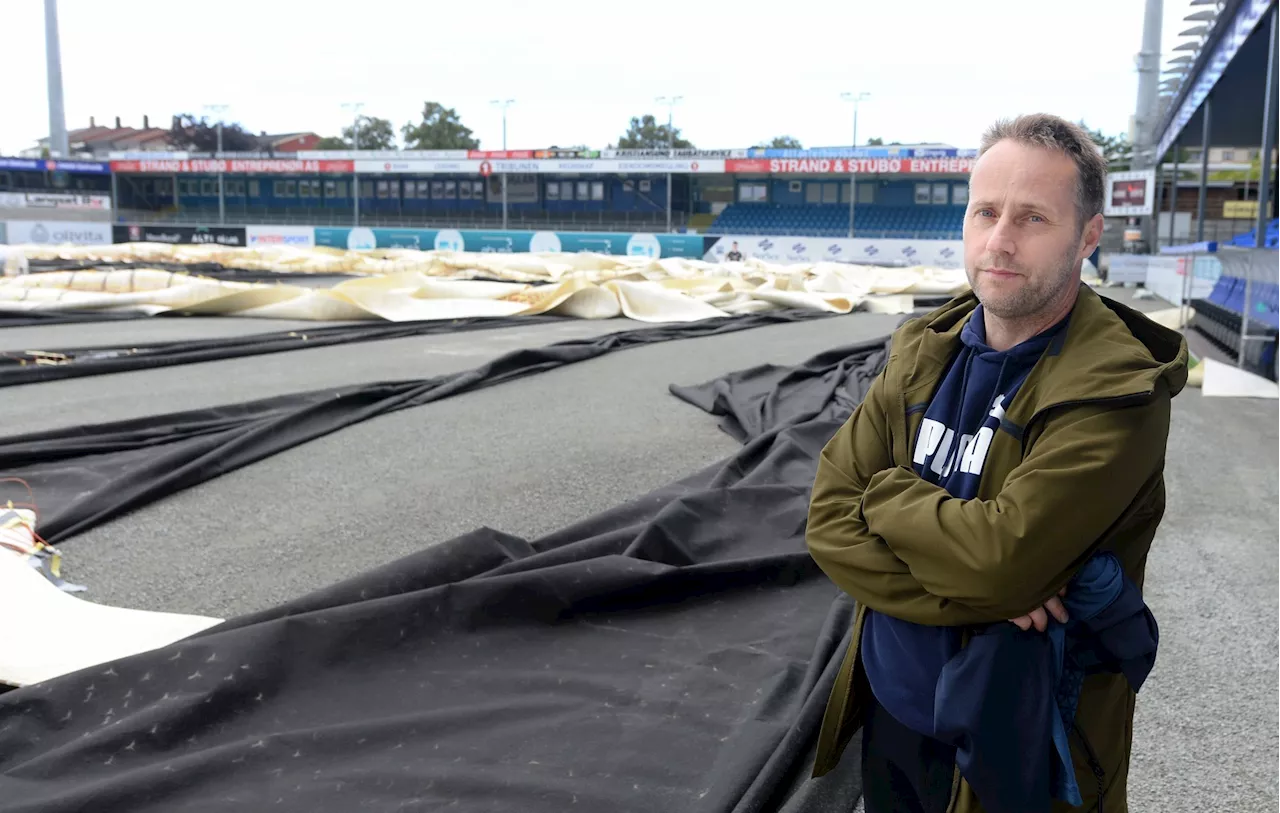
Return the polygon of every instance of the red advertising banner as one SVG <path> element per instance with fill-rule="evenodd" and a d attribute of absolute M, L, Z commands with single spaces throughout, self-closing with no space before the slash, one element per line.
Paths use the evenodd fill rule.
<path fill-rule="evenodd" d="M 525 150 L 503 150 L 493 151 L 471 150 L 468 153 L 468 159 L 493 160 L 527 160 L 542 157 L 534 153 L 541 151 Z"/>
<path fill-rule="evenodd" d="M 110 162 L 112 172 L 124 173 L 285 173 L 298 174 L 321 173 L 350 173 L 354 171 L 354 162 L 350 160 L 240 159 L 191 159 L 187 160 L 120 160 Z"/>
<path fill-rule="evenodd" d="M 734 173 L 773 174 L 966 174 L 971 172 L 977 159 L 971 158 L 872 158 L 862 159 L 820 158 L 805 158 L 801 159 L 725 159 L 726 171 Z"/>

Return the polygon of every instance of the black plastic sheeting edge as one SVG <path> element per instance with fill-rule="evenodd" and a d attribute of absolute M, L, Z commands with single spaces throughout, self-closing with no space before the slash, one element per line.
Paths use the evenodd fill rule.
<path fill-rule="evenodd" d="M 765 365 L 673 393 L 723 418 L 723 426 L 745 442 L 738 454 L 679 481 L 533 541 L 482 528 L 273 609 L 240 618 L 171 646 L 0 695 L 0 798 L 7 813 L 289 810 L 342 813 L 352 810 L 633 811 L 637 813 L 853 810 L 861 790 L 856 742 L 833 774 L 809 781 L 817 729 L 848 638 L 853 607 L 808 557 L 803 538 L 809 491 L 821 448 L 863 397 L 887 356 L 884 340 L 832 350 L 794 368 Z"/>
<path fill-rule="evenodd" d="M 552 323 L 582 322 L 575 318 L 549 315 L 473 318 L 403 322 L 372 322 L 338 325 L 317 323 L 317 327 L 237 336 L 118 346 L 18 351 L 0 351 L 0 387 L 179 365 L 354 343 Z"/>

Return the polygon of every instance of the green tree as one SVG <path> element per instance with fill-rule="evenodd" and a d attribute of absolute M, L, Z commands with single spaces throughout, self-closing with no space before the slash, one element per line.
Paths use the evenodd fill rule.
<path fill-rule="evenodd" d="M 788 135 L 774 137 L 770 142 L 758 144 L 757 147 L 763 148 L 786 149 L 803 149 L 802 143 L 797 139 Z"/>
<path fill-rule="evenodd" d="M 403 126 L 401 130 L 406 149 L 415 150 L 469 149 L 477 149 L 481 143 L 475 138 L 471 129 L 463 125 L 456 110 L 445 107 L 438 102 L 424 102 L 421 121 L 417 123 L 411 122 Z"/>
<path fill-rule="evenodd" d="M 1090 128 L 1081 120 L 1080 125 L 1086 130 L 1092 139 L 1101 149 L 1110 171 L 1124 171 L 1131 168 L 1133 157 L 1133 146 L 1125 135 L 1106 135 L 1101 131 Z"/>
<path fill-rule="evenodd" d="M 207 117 L 197 117 L 191 114 L 181 114 L 176 117 L 167 137 L 168 144 L 176 148 L 201 152 L 215 152 L 218 145 L 217 123 L 209 121 Z M 260 146 L 258 138 L 247 132 L 237 123 L 224 122 L 222 126 L 222 149 L 226 152 L 250 152 L 258 150 Z"/>
<path fill-rule="evenodd" d="M 1235 182 L 1258 181 L 1261 174 L 1261 155 L 1251 161 L 1249 170 L 1225 170 L 1211 171 L 1208 176 L 1209 181 L 1230 181 Z"/>
<path fill-rule="evenodd" d="M 340 137 L 327 137 L 318 142 L 316 149 L 325 150 L 337 150 L 358 148 L 362 150 L 396 150 L 396 137 L 393 124 L 390 120 L 373 117 L 359 119 L 358 143 L 354 138 L 356 131 L 355 124 L 344 127 Z"/>
<path fill-rule="evenodd" d="M 866 142 L 865 146 L 884 146 L 884 142 L 882 138 L 878 137 L 872 137 Z"/>
<path fill-rule="evenodd" d="M 670 131 L 667 125 L 658 123 L 653 115 L 647 114 L 639 118 L 632 117 L 628 131 L 619 140 L 617 145 L 618 149 L 664 149 L 671 147 L 678 149 L 686 149 L 693 148 L 693 144 L 681 136 L 679 128 L 673 127 Z"/>

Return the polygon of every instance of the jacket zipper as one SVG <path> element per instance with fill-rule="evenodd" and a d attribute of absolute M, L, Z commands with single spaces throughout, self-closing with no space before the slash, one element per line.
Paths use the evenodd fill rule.
<path fill-rule="evenodd" d="M 1096 813 L 1104 813 L 1105 789 L 1105 772 L 1098 761 L 1096 753 L 1078 723 L 1073 723 L 1073 731 L 1077 736 L 1086 752 L 1088 765 L 1095 778 L 1097 786 L 1097 796 L 1098 800 L 1095 809 Z"/>

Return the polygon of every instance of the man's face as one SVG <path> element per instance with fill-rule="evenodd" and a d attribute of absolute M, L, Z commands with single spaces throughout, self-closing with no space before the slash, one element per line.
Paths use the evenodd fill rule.
<path fill-rule="evenodd" d="M 1091 250 L 1101 232 L 1101 216 L 1096 217 L 1082 230 L 1076 208 L 1078 169 L 1067 155 L 1005 139 L 984 154 L 973 170 L 963 232 L 966 270 L 970 284 L 985 310 L 998 317 L 1011 320 L 1032 317 L 1058 307 L 1069 292 L 1079 286 L 1079 263 Z"/>

